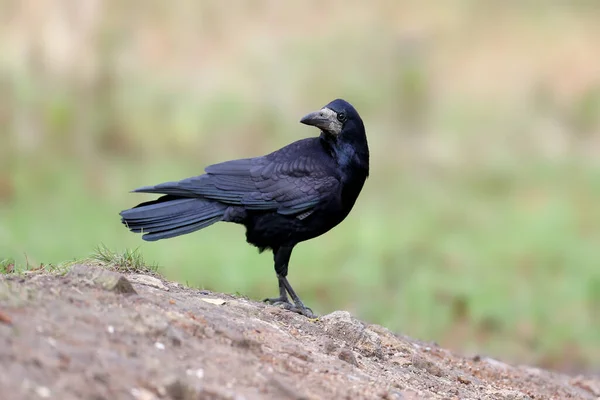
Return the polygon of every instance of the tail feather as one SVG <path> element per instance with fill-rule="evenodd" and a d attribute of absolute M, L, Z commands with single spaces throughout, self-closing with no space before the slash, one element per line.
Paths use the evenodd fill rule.
<path fill-rule="evenodd" d="M 152 241 L 174 237 L 195 231 L 206 227 L 216 222 L 221 221 L 228 206 L 214 201 L 200 198 L 186 198 L 170 195 L 165 195 L 156 200 L 142 203 L 135 207 L 121 212 L 122 221 L 131 231 L 144 234 L 143 239 L 147 241 Z"/>
<path fill-rule="evenodd" d="M 217 217 L 195 223 L 180 226 L 174 229 L 170 229 L 151 233 L 146 233 L 143 237 L 144 240 L 149 241 L 153 241 L 170 238 L 182 235 L 196 231 L 202 229 L 215 223 L 221 221 L 221 216 Z"/>

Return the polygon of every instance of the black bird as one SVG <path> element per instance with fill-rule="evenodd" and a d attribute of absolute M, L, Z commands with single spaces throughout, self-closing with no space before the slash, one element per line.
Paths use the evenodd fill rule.
<path fill-rule="evenodd" d="M 137 189 L 132 192 L 164 194 L 160 198 L 121 212 L 122 221 L 131 231 L 144 234 L 143 240 L 152 241 L 174 237 L 198 230 L 220 221 L 237 223 L 245 226 L 247 242 L 261 250 L 272 249 L 274 256 L 274 265 L 279 285 L 279 297 L 264 300 L 310 317 L 314 317 L 312 311 L 304 305 L 287 280 L 288 265 L 293 248 L 298 243 L 321 235 L 339 224 L 351 211 L 369 173 L 369 152 L 364 124 L 354 107 L 344 100 L 336 99 L 320 110 L 307 115 L 299 122 L 320 128 L 321 136 L 297 141 L 265 156 L 228 161 L 206 167 L 205 174 L 175 182 L 169 182 Z M 294 303 L 288 300 L 288 292 Z"/>

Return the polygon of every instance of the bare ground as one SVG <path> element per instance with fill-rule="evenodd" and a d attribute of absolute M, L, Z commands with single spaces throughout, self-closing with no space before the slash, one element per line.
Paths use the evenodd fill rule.
<path fill-rule="evenodd" d="M 278 308 L 237 297 L 189 288 L 151 276 L 130 274 L 122 275 L 95 267 L 78 265 L 65 275 L 38 273 L 0 276 L 0 391 L 2 399 L 226 399 L 553 399 L 600 399 L 600 378 L 568 376 L 525 366 L 513 366 L 485 357 L 466 358 L 436 346 L 393 334 L 383 327 L 358 321 L 346 312 L 340 311 L 312 320 Z"/>

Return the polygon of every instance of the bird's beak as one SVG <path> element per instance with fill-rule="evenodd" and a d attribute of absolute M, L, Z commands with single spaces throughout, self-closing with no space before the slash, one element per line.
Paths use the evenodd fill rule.
<path fill-rule="evenodd" d="M 303 117 L 300 121 L 303 124 L 317 127 L 324 131 L 338 134 L 342 126 L 338 127 L 339 123 L 337 120 L 337 116 L 335 112 L 328 108 L 324 108 L 318 111 L 310 113 Z"/>

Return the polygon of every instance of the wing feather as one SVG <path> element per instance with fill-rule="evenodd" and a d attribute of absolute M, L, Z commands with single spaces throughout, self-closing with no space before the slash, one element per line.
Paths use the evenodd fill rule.
<path fill-rule="evenodd" d="M 285 215 L 289 215 L 305 213 L 314 207 L 325 198 L 336 192 L 341 182 L 332 167 L 327 164 L 322 155 L 305 152 L 297 153 L 293 147 L 287 147 L 263 157 L 233 160 L 208 166 L 205 170 L 206 174 L 178 181 L 137 189 L 138 192 L 161 193 L 187 197 L 203 197 L 227 204 L 243 206 L 250 210 L 274 210 Z"/>

